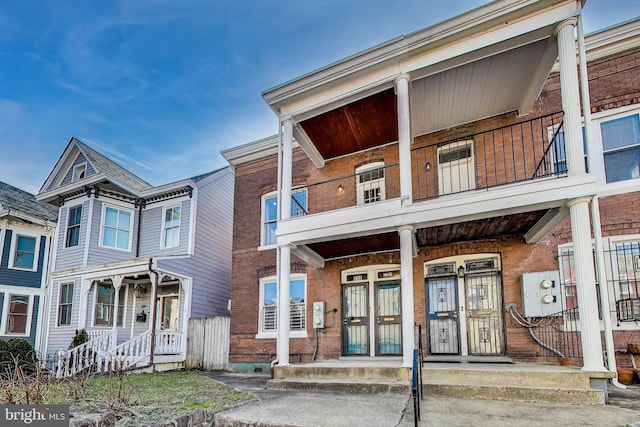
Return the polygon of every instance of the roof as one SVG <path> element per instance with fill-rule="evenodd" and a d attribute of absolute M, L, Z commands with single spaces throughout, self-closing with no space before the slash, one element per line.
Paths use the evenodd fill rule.
<path fill-rule="evenodd" d="M 48 206 L 37 201 L 34 195 L 3 182 L 0 182 L 0 216 L 17 216 L 27 220 L 33 219 L 45 222 L 57 222 L 57 209 Z"/>

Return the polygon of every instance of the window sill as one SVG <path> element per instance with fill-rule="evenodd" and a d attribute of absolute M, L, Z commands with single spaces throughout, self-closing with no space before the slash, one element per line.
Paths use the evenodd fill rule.
<path fill-rule="evenodd" d="M 263 246 L 259 246 L 257 249 L 258 251 L 262 251 L 269 250 L 277 249 L 277 245 L 267 245 Z"/>
<path fill-rule="evenodd" d="M 260 332 L 254 336 L 257 339 L 277 339 L 277 332 Z M 289 338 L 294 338 L 292 339 L 301 338 L 308 338 L 308 335 L 306 331 L 293 331 L 289 333 Z"/>

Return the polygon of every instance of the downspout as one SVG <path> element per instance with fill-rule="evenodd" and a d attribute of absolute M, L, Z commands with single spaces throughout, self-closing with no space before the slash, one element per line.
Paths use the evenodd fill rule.
<path fill-rule="evenodd" d="M 151 302 L 152 306 L 151 310 L 151 333 L 150 364 L 155 371 L 154 364 L 155 340 L 156 334 L 156 328 L 157 306 L 156 299 L 157 301 L 158 283 L 158 273 L 153 267 L 153 258 L 150 256 L 148 266 L 149 272 L 154 275 L 154 279 L 152 287 L 152 298 Z"/>
<path fill-rule="evenodd" d="M 278 221 L 281 217 L 281 211 L 282 203 L 281 205 L 282 169 L 282 123 L 279 118 L 278 140 L 277 161 L 277 200 L 278 206 L 277 217 Z M 276 287 L 279 291 L 280 275 L 280 249 L 277 247 L 276 254 L 277 283 Z M 276 354 L 275 359 L 270 362 L 270 369 L 271 376 L 273 379 L 275 365 L 279 363 L 279 360 L 277 352 L 277 343 L 276 345 Z"/>

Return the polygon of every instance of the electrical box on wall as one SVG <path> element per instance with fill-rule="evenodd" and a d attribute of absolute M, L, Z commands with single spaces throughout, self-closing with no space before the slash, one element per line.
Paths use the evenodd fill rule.
<path fill-rule="evenodd" d="M 547 271 L 543 272 L 524 273 L 521 278 L 522 288 L 522 293 L 523 313 L 524 317 L 540 317 L 556 315 L 560 315 L 562 310 L 562 303 L 559 276 L 559 271 Z"/>
<path fill-rule="evenodd" d="M 325 301 L 317 301 L 313 303 L 313 328 L 318 329 L 325 327 L 324 319 L 325 307 Z"/>

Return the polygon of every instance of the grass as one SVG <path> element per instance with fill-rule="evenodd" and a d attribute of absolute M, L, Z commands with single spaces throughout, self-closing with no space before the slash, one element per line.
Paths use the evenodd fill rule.
<path fill-rule="evenodd" d="M 152 425 L 191 413 L 195 409 L 211 410 L 218 412 L 244 401 L 251 400 L 254 396 L 247 394 L 195 372 L 180 371 L 148 374 L 131 374 L 123 376 L 121 381 L 116 377 L 96 377 L 79 384 L 72 381 L 61 383 L 49 390 L 51 403 L 70 403 L 72 412 L 92 413 L 113 410 L 120 418 L 117 425 L 122 426 Z"/>

